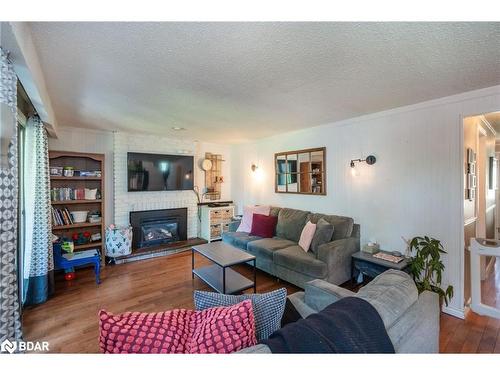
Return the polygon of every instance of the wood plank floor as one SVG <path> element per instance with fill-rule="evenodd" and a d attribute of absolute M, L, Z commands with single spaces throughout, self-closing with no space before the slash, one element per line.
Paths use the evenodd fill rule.
<path fill-rule="evenodd" d="M 194 290 L 212 290 L 197 278 L 191 279 L 191 251 L 167 256 L 112 266 L 103 267 L 101 274 L 102 284 L 96 286 L 92 268 L 77 270 L 77 280 L 65 281 L 61 275 L 56 275 L 56 294 L 44 304 L 27 308 L 23 315 L 24 338 L 31 341 L 44 340 L 49 342 L 51 352 L 60 353 L 98 353 L 98 310 L 103 309 L 116 313 L 131 311 L 155 312 L 179 308 L 194 308 L 192 297 Z M 257 292 L 266 292 L 285 286 L 290 294 L 300 289 L 285 282 L 278 282 L 277 279 L 263 272 L 257 271 Z M 252 268 L 244 266 L 234 268 L 251 279 Z M 196 266 L 208 265 L 210 262 L 197 254 Z"/>
<path fill-rule="evenodd" d="M 466 319 L 462 320 L 445 314 L 441 314 L 440 351 L 446 353 L 500 353 L 500 320 L 492 318 L 480 316 L 468 310 L 466 315 Z M 495 270 L 491 273 L 487 279 L 482 282 L 482 289 L 483 303 L 500 308 L 500 263 L 498 260 L 495 265 Z"/>
<path fill-rule="evenodd" d="M 60 353 L 98 353 L 98 328 L 97 313 L 102 308 L 112 312 L 137 311 L 151 312 L 180 308 L 193 308 L 192 294 L 195 289 L 210 290 L 201 280 L 191 278 L 191 252 L 186 252 L 159 258 L 106 267 L 102 271 L 102 285 L 96 286 L 92 269 L 77 270 L 77 280 L 65 281 L 60 274 L 56 278 L 56 294 L 43 305 L 27 308 L 23 313 L 24 338 L 31 341 L 44 340 L 49 342 L 51 352 Z M 500 353 L 500 320 L 479 316 L 470 312 L 464 321 L 445 314 L 441 314 L 440 350 L 447 353 Z M 257 272 L 257 288 L 259 292 L 265 292 L 285 286 L 290 294 L 300 289 L 262 272 Z M 500 272 L 497 264 L 496 273 L 483 283 L 489 303 L 499 304 Z M 249 277 L 253 274 L 248 266 L 237 267 L 239 272 Z M 196 256 L 197 265 L 210 264 L 204 257 Z"/>

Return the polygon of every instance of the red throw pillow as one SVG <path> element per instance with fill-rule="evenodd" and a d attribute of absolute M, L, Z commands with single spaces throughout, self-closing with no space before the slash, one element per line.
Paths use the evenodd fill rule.
<path fill-rule="evenodd" d="M 99 345 L 102 353 L 231 353 L 256 344 L 254 315 L 251 300 L 246 300 L 232 306 L 211 308 L 201 311 L 196 311 L 184 309 L 177 309 L 165 312 L 151 313 L 127 312 L 123 314 L 114 315 L 103 310 L 99 312 L 99 324 L 100 330 Z"/>
<path fill-rule="evenodd" d="M 250 235 L 259 236 L 265 238 L 272 238 L 274 235 L 278 217 L 276 216 L 269 216 L 258 214 L 253 214 L 252 225 Z"/>

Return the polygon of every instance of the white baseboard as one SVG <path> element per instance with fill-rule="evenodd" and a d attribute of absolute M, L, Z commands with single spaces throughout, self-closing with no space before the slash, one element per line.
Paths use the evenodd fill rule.
<path fill-rule="evenodd" d="M 452 307 L 447 306 L 443 306 L 442 311 L 447 314 L 461 319 L 465 319 L 465 309 L 459 309 Z"/>

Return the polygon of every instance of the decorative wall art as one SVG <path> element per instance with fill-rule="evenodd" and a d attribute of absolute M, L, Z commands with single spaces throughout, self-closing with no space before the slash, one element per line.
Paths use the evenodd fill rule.
<path fill-rule="evenodd" d="M 306 194 L 313 195 L 326 195 L 326 147 L 308 149 L 275 153 L 275 193 L 281 193 Z"/>
<path fill-rule="evenodd" d="M 467 148 L 467 161 L 465 181 L 466 183 L 466 198 L 470 201 L 475 200 L 476 194 L 477 177 L 476 176 L 476 153 L 471 148 Z M 490 169 L 491 172 L 491 166 Z"/>

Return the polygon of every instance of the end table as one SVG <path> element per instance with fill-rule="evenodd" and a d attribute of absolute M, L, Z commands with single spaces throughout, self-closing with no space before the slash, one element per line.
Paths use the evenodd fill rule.
<path fill-rule="evenodd" d="M 409 259 L 406 258 L 398 263 L 389 262 L 375 257 L 371 254 L 360 251 L 352 254 L 351 267 L 351 276 L 352 280 L 357 282 L 358 284 L 363 282 L 363 276 L 367 276 L 373 278 L 389 269 L 400 270 L 409 273 Z M 390 252 L 382 251 L 381 252 L 390 254 Z M 357 272 L 357 279 L 356 276 L 356 270 Z"/>

